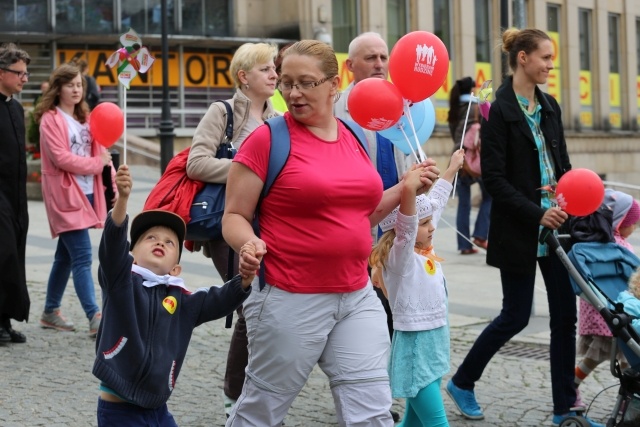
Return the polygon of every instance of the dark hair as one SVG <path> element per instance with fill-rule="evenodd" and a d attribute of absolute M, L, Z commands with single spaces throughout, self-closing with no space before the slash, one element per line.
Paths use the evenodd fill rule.
<path fill-rule="evenodd" d="M 523 51 L 527 54 L 529 54 L 538 48 L 539 41 L 544 40 L 551 40 L 549 36 L 543 31 L 536 29 L 525 29 L 521 30 L 514 28 L 509 28 L 502 33 L 502 49 L 508 56 L 508 62 L 510 67 L 514 72 L 516 69 L 518 64 L 517 59 L 518 52 Z"/>
<path fill-rule="evenodd" d="M 456 126 L 460 118 L 459 116 L 460 108 L 460 95 L 470 94 L 472 90 L 476 85 L 472 77 L 468 76 L 456 81 L 450 92 L 449 104 L 449 108 L 447 120 L 451 128 Z"/>
<path fill-rule="evenodd" d="M 284 51 L 290 47 L 294 44 L 294 41 L 283 46 L 279 49 L 278 53 L 274 62 L 275 62 L 276 72 L 279 76 L 281 72 L 281 68 L 283 57 Z"/>
<path fill-rule="evenodd" d="M 0 45 L 0 68 L 7 68 L 11 65 L 17 62 L 22 61 L 29 65 L 31 59 L 27 52 L 23 50 L 18 48 L 14 43 L 8 43 Z"/>
<path fill-rule="evenodd" d="M 87 89 L 86 79 L 82 75 L 77 65 L 70 63 L 65 63 L 56 68 L 51 75 L 49 80 L 50 86 L 48 90 L 43 95 L 36 108 L 34 116 L 36 123 L 40 123 L 41 118 L 44 113 L 49 110 L 55 110 L 56 106 L 60 104 L 59 94 L 62 86 L 72 81 L 76 76 L 80 75 L 82 80 L 83 90 L 84 95 Z M 75 105 L 74 110 L 74 114 L 80 123 L 85 123 L 89 109 L 87 104 L 84 100 Z"/>

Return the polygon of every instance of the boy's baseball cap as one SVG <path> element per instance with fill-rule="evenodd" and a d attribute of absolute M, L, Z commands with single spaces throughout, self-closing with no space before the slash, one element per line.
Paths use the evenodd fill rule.
<path fill-rule="evenodd" d="M 131 237 L 131 244 L 130 248 L 132 249 L 144 232 L 153 227 L 158 226 L 164 226 L 174 231 L 178 237 L 179 243 L 179 256 L 178 260 L 180 260 L 186 231 L 186 226 L 184 220 L 178 215 L 169 211 L 157 209 L 144 211 L 137 215 L 132 221 L 130 233 Z"/>

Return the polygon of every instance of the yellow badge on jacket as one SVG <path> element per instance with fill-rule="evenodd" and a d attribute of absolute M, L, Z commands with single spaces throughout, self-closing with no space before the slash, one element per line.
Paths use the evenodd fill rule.
<path fill-rule="evenodd" d="M 174 314 L 177 308 L 177 301 L 174 296 L 169 296 L 164 299 L 162 303 L 163 307 L 171 314 Z"/>

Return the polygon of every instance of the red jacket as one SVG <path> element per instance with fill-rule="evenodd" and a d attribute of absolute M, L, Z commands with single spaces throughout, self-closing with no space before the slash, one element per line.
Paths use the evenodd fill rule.
<path fill-rule="evenodd" d="M 143 210 L 158 209 L 168 210 L 177 214 L 182 217 L 186 224 L 190 222 L 190 211 L 193 199 L 198 192 L 205 186 L 204 182 L 193 180 L 187 177 L 186 168 L 190 147 L 188 147 L 172 158 L 157 184 L 151 191 L 144 205 Z"/>

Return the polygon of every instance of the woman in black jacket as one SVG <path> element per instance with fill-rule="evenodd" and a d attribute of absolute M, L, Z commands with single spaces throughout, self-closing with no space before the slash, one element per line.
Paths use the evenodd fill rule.
<path fill-rule="evenodd" d="M 560 107 L 554 98 L 540 90 L 537 85 L 546 83 L 549 73 L 553 68 L 553 46 L 548 34 L 536 29 L 508 29 L 503 34 L 503 49 L 508 55 L 509 64 L 514 73 L 501 86 L 491 107 L 488 122 L 482 123 L 482 180 L 493 199 L 487 263 L 500 269 L 503 293 L 502 311 L 480 335 L 462 364 L 447 386 L 447 390 L 464 417 L 481 420 L 484 416 L 475 398 L 474 385 L 493 356 L 505 343 L 527 326 L 532 307 L 537 262 L 544 279 L 549 305 L 551 338 L 550 349 L 553 408 L 553 425 L 557 425 L 570 414 L 576 398 L 574 383 L 576 316 L 576 297 L 572 291 L 567 272 L 557 256 L 544 244 L 539 244 L 538 240 L 542 226 L 555 230 L 567 219 L 568 215 L 553 203 L 553 195 L 541 188 L 549 185 L 554 186 L 563 174 L 571 168 L 565 142 Z"/>

